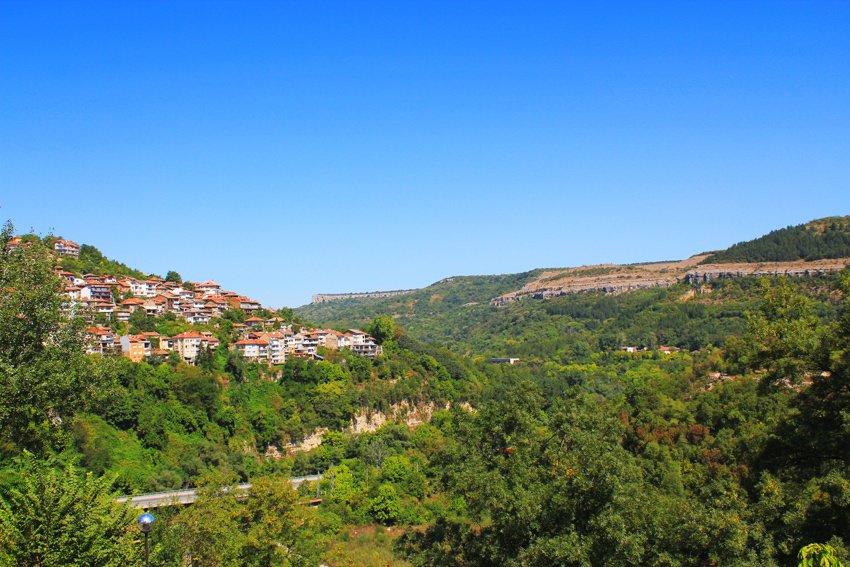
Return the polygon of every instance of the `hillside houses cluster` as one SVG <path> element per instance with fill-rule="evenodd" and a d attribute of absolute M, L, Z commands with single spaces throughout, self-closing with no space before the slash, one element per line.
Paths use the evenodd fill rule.
<path fill-rule="evenodd" d="M 243 324 L 233 324 L 234 330 L 240 337 L 228 347 L 240 353 L 248 361 L 276 365 L 285 363 L 288 357 L 318 359 L 318 347 L 334 350 L 348 348 L 356 354 L 370 358 L 374 358 L 383 352 L 373 337 L 362 331 L 354 329 L 343 332 L 327 329 L 302 329 L 295 333 L 290 325 L 283 325 L 276 329 L 279 318 L 264 319 L 250 318 Z M 146 332 L 136 335 L 117 336 L 109 327 L 97 325 L 87 328 L 87 347 L 89 353 L 120 354 L 138 362 L 149 356 L 167 356 L 173 351 L 186 363 L 194 365 L 202 349 L 214 350 L 220 346 L 220 340 L 210 331 L 188 331 L 169 337 L 153 332 Z"/>
<path fill-rule="evenodd" d="M 86 275 L 81 278 L 61 270 L 71 309 L 83 307 L 93 314 L 99 313 L 115 321 L 129 322 L 131 313 L 142 310 L 147 317 L 158 317 L 170 312 L 192 324 L 206 324 L 229 309 L 237 309 L 250 316 L 245 322 L 232 324 L 237 339 L 229 348 L 237 351 L 249 361 L 271 364 L 283 364 L 288 357 L 317 358 L 319 346 L 332 349 L 350 348 L 354 353 L 372 358 L 382 353 L 382 347 L 365 332 L 355 329 L 344 332 L 326 329 L 301 329 L 297 332 L 280 317 L 266 319 L 253 315 L 262 307 L 260 303 L 237 293 L 220 289 L 220 285 L 212 281 L 194 284 L 192 289 L 157 278 L 142 280 L 108 276 Z M 172 337 L 161 336 L 155 333 L 118 337 L 108 327 L 95 326 L 88 328 L 89 352 L 120 353 L 136 361 L 152 355 L 166 356 L 175 351 L 183 361 L 193 365 L 202 349 L 214 350 L 221 344 L 214 334 L 208 331 L 187 331 Z M 117 302 L 113 297 L 132 296 Z"/>
<path fill-rule="evenodd" d="M 382 354 L 382 348 L 373 338 L 363 331 L 352 329 L 344 333 L 329 329 L 303 329 L 296 333 L 292 332 L 291 325 L 276 331 L 247 331 L 243 337 L 231 346 L 248 360 L 273 364 L 283 364 L 287 357 L 296 357 L 317 358 L 319 346 L 332 350 L 349 348 L 356 354 L 371 358 Z"/>
<path fill-rule="evenodd" d="M 206 324 L 214 317 L 218 317 L 230 309 L 238 309 L 250 315 L 262 308 L 259 302 L 234 292 L 222 290 L 219 284 L 211 281 L 194 284 L 193 289 L 155 277 L 142 280 L 133 278 L 88 274 L 81 277 L 70 272 L 59 270 L 59 274 L 65 283 L 64 291 L 70 299 L 69 308 L 87 307 L 91 313 L 102 314 L 111 320 L 128 322 L 132 313 L 142 309 L 147 316 L 155 317 L 171 313 L 193 324 Z"/>
<path fill-rule="evenodd" d="M 128 323 L 132 314 L 142 312 L 147 318 L 172 314 L 192 325 L 205 325 L 230 310 L 239 310 L 248 317 L 243 323 L 233 323 L 229 349 L 237 351 L 249 361 L 271 364 L 282 364 L 290 357 L 318 358 L 318 347 L 336 350 L 348 348 L 357 354 L 372 358 L 382 353 L 382 347 L 365 332 L 353 329 L 343 333 L 335 330 L 302 328 L 295 330 L 280 317 L 263 318 L 256 316 L 263 306 L 259 302 L 240 294 L 223 289 L 214 281 L 182 284 L 155 277 L 140 279 L 131 277 L 91 274 L 80 275 L 57 268 L 67 299 L 65 307 L 70 313 L 81 312 L 89 315 L 92 326 L 87 329 L 87 349 L 89 353 L 120 354 L 138 362 L 149 356 L 169 356 L 173 351 L 183 361 L 193 365 L 203 349 L 214 350 L 220 346 L 219 337 L 207 330 L 191 330 L 171 336 L 164 336 L 154 332 L 120 336 L 109 326 L 95 324 L 95 320 Z M 79 257 L 80 246 L 70 240 L 56 239 L 52 246 L 57 256 Z M 7 244 L 8 249 L 15 249 L 27 243 L 19 236 L 14 236 Z"/>

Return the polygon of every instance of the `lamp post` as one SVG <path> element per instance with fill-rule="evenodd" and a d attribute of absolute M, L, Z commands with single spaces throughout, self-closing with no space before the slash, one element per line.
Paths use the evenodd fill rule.
<path fill-rule="evenodd" d="M 149 567 L 149 558 L 148 535 L 152 528 L 155 519 L 153 515 L 149 513 L 145 513 L 139 517 L 137 521 L 140 529 L 145 537 L 145 566 Z"/>

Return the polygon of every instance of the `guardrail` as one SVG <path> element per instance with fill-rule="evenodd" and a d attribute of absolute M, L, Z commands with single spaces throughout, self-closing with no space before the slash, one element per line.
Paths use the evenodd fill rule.
<path fill-rule="evenodd" d="M 196 489 L 184 489 L 180 490 L 156 492 L 129 496 L 123 496 L 116 499 L 116 503 L 129 503 L 131 506 L 142 509 L 146 509 L 177 505 L 185 505 L 192 504 L 197 497 L 197 493 Z M 322 475 L 307 475 L 309 476 L 294 477 L 289 479 L 291 484 L 296 487 L 305 482 L 315 482 L 321 480 Z M 253 486 L 249 483 L 244 483 L 233 487 L 224 489 L 224 491 L 234 490 L 243 491 L 247 491 Z"/>

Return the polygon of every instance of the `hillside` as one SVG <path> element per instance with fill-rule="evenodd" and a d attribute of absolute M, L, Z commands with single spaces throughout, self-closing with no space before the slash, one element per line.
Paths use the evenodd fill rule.
<path fill-rule="evenodd" d="M 40 242 L 57 254 L 59 264 L 63 270 L 81 275 L 89 274 L 96 275 L 109 275 L 117 277 L 127 277 L 145 279 L 152 275 L 130 267 L 124 263 L 108 258 L 95 246 L 88 244 L 78 245 L 72 241 L 66 240 L 59 236 L 50 235 L 43 237 L 30 233 L 12 237 L 8 245 L 13 248 L 26 243 Z M 73 253 L 66 252 L 64 246 L 70 246 Z M 7 228 L 11 230 L 11 225 L 7 224 Z"/>
<path fill-rule="evenodd" d="M 151 275 L 130 267 L 125 264 L 109 258 L 103 255 L 101 251 L 94 246 L 86 244 L 80 246 L 79 257 L 62 257 L 60 263 L 63 269 L 72 272 L 80 274 L 108 275 L 128 277 L 143 279 L 147 278 Z"/>
<path fill-rule="evenodd" d="M 831 272 L 822 277 L 778 279 L 769 285 L 753 277 L 708 277 L 698 259 L 637 266 L 610 266 L 498 276 L 454 277 L 402 296 L 331 301 L 312 306 L 311 316 L 359 315 L 380 310 L 396 316 L 406 333 L 387 318 L 377 318 L 366 329 L 381 341 L 381 351 L 362 356 L 353 348 L 322 346 L 320 356 L 289 356 L 277 362 L 242 352 L 235 321 L 284 328 L 286 320 L 246 319 L 236 308 L 206 324 L 220 336 L 217 347 L 187 355 L 133 359 L 108 350 L 85 353 L 90 337 L 81 310 L 69 319 L 53 251 L 41 242 L 7 247 L 8 233 L 0 239 L 0 430 L 0 528 L 40 534 L 51 515 L 29 510 L 53 510 L 58 493 L 69 516 L 84 517 L 93 501 L 99 506 L 86 529 L 104 540 L 99 515 L 111 515 L 128 550 L 140 548 L 130 512 L 114 502 L 116 494 L 204 485 L 208 490 L 193 506 L 156 509 L 159 520 L 151 539 L 155 564 L 180 564 L 189 555 L 206 565 L 227 554 L 233 565 L 272 564 L 258 559 L 256 547 L 296 549 L 303 565 L 454 565 L 453 557 L 472 557 L 470 564 L 570 564 L 563 541 L 592 540 L 595 547 L 578 558 L 581 564 L 697 565 L 691 558 L 709 557 L 714 565 L 784 565 L 801 546 L 836 532 L 836 546 L 850 540 L 847 506 L 811 493 L 811 486 L 847 485 L 844 470 L 830 455 L 844 454 L 849 438 L 833 416 L 846 415 L 850 353 L 834 349 L 847 344 L 849 287 Z M 610 277 L 633 286 L 629 294 L 599 290 L 497 305 L 487 300 L 541 282 L 569 285 L 570 277 L 591 287 Z M 646 273 L 689 274 L 698 268 L 705 281 L 633 288 Z M 31 541 L 0 539 L 0 564 L 27 564 Z M 287 478 L 318 472 L 326 479 L 294 491 Z M 164 319 L 144 310 L 134 311 L 129 327 L 154 325 Z M 497 354 L 520 358 L 519 364 L 492 364 L 481 358 Z M 248 498 L 216 488 L 250 482 Z M 44 547 L 63 550 L 64 532 Z M 109 540 L 100 545 L 114 557 L 120 544 Z M 552 549 L 559 553 L 553 562 L 537 561 Z M 129 550 L 120 564 L 141 564 Z M 210 534 L 210 516 L 224 527 Z M 358 536 L 363 533 L 388 534 L 383 540 Z M 191 336 L 211 343 L 215 332 Z M 201 288 L 175 294 L 194 298 Z M 477 356 L 465 358 L 443 344 Z M 689 538 L 696 525 L 706 536 Z"/>
<path fill-rule="evenodd" d="M 474 306 L 489 303 L 492 298 L 518 288 L 539 276 L 540 269 L 518 274 L 484 276 L 460 276 L 446 278 L 429 286 L 400 295 L 381 297 L 353 298 L 319 302 L 297 308 L 295 312 L 306 321 L 323 322 L 338 328 L 357 326 L 379 314 L 387 314 L 400 319 L 436 317 L 459 309 L 464 310 Z"/>
<path fill-rule="evenodd" d="M 541 357 L 569 355 L 568 344 L 581 334 L 582 350 L 630 345 L 645 346 L 665 344 L 692 349 L 724 343 L 725 337 L 744 331 L 743 311 L 759 297 L 755 276 L 795 276 L 801 278 L 798 286 L 822 289 L 827 282 L 809 281 L 812 276 L 824 276 L 850 266 L 850 249 L 844 257 L 795 259 L 784 261 L 726 261 L 725 252 L 695 255 L 685 260 L 625 265 L 608 264 L 558 269 L 540 269 L 513 275 L 461 277 L 450 278 L 404 296 L 339 300 L 301 307 L 295 311 L 306 320 L 339 328 L 360 326 L 378 314 L 392 315 L 413 337 L 476 355 Z M 781 232 L 779 240 L 798 250 L 810 250 L 810 242 L 833 243 L 841 241 L 850 217 L 832 217 L 802 225 L 804 230 L 781 229 L 750 243 L 766 242 Z M 821 245 L 822 253 L 841 253 L 842 247 Z M 547 299 L 540 302 L 525 299 Z"/>
<path fill-rule="evenodd" d="M 801 225 L 791 226 L 773 231 L 757 239 L 738 243 L 705 259 L 705 263 L 764 262 L 771 261 L 775 262 L 803 260 L 807 261 L 850 257 L 850 216 L 837 216 L 818 219 Z"/>

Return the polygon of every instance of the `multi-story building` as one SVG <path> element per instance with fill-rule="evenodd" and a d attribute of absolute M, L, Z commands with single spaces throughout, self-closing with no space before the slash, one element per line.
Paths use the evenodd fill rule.
<path fill-rule="evenodd" d="M 254 338 L 248 338 L 239 340 L 233 345 L 235 350 L 244 356 L 247 360 L 257 362 L 269 362 L 269 344 L 267 340 L 254 336 Z"/>
<path fill-rule="evenodd" d="M 115 337 L 111 329 L 99 326 L 87 327 L 86 334 L 87 353 L 99 353 L 104 354 L 114 352 L 115 345 L 114 341 Z"/>
<path fill-rule="evenodd" d="M 214 296 L 218 294 L 221 290 L 221 286 L 213 281 L 206 281 L 208 282 L 199 283 L 195 284 L 195 291 L 204 296 Z"/>
<path fill-rule="evenodd" d="M 284 332 L 266 332 L 262 333 L 258 333 L 256 337 L 268 341 L 268 362 L 271 364 L 283 364 L 286 360 L 286 345 Z"/>
<path fill-rule="evenodd" d="M 164 341 L 160 340 L 160 348 L 164 348 L 175 351 L 180 355 L 181 359 L 190 364 L 194 364 L 196 358 L 200 349 L 205 348 L 211 350 L 219 346 L 219 341 L 209 334 L 204 334 L 194 331 L 189 331 L 176 335 L 166 342 L 166 347 L 162 346 Z"/>
<path fill-rule="evenodd" d="M 126 286 L 129 286 L 130 290 L 134 297 L 151 298 L 157 295 L 157 289 L 161 284 L 161 280 L 156 279 L 140 280 L 132 278 L 127 278 L 120 283 Z"/>
<path fill-rule="evenodd" d="M 134 362 L 139 362 L 146 357 L 151 355 L 152 350 L 150 341 L 144 335 L 129 335 L 119 337 L 123 355 L 129 358 Z"/>
<path fill-rule="evenodd" d="M 209 313 L 205 311 L 199 310 L 188 310 L 182 313 L 182 315 L 185 320 L 191 324 L 205 324 L 209 323 L 211 318 Z"/>
<path fill-rule="evenodd" d="M 62 256 L 79 257 L 80 246 L 72 241 L 62 239 L 58 239 L 54 241 L 53 249 L 58 255 Z"/>
<path fill-rule="evenodd" d="M 80 285 L 80 297 L 84 299 L 100 300 L 105 301 L 112 301 L 112 295 L 110 286 L 105 283 L 93 281 L 88 281 L 85 285 Z"/>

